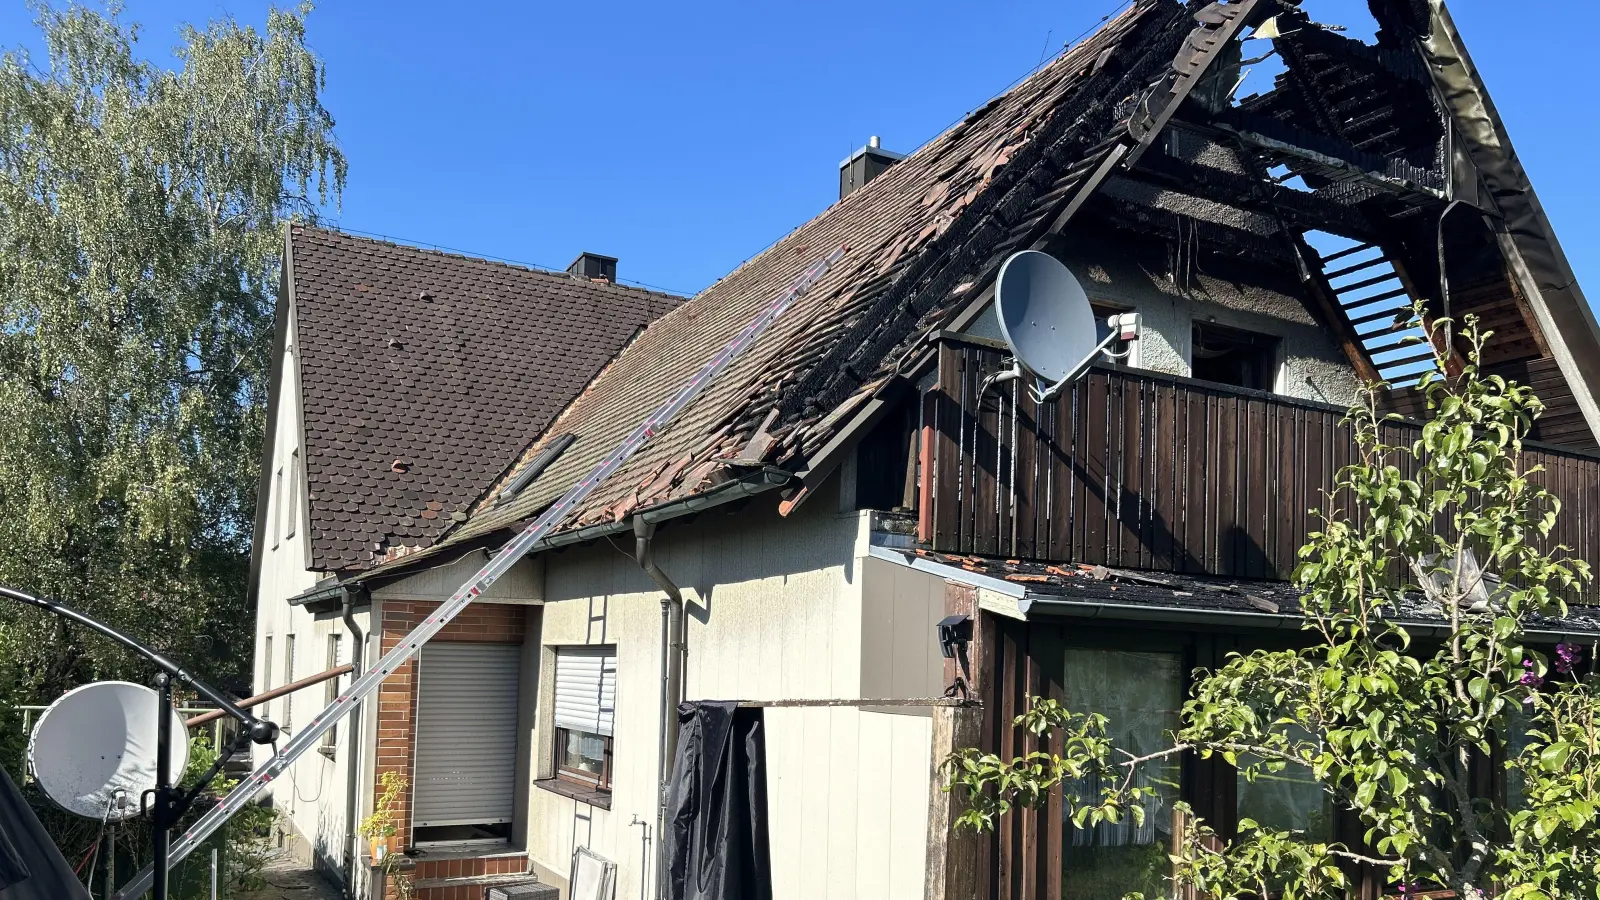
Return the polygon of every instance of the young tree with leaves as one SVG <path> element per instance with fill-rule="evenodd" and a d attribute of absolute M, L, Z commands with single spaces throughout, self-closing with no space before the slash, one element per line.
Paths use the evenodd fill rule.
<path fill-rule="evenodd" d="M 290 217 L 307 218 L 342 189 L 346 168 L 321 99 L 325 69 L 305 43 L 305 8 L 269 13 L 264 34 L 229 19 L 182 30 L 173 71 L 138 53 L 139 32 L 111 11 L 38 6 L 44 58 L 17 49 L 0 56 L 0 435 L 0 581 L 61 599 L 181 659 L 207 677 L 228 681 L 246 673 L 252 618 L 244 604 L 283 224 Z M 150 673 L 115 647 L 39 613 L 0 608 L 0 654 L 13 701 L 47 702 L 72 685 L 112 676 L 144 681 Z"/>
<path fill-rule="evenodd" d="M 1600 897 L 1600 685 L 1581 647 L 1562 642 L 1550 654 L 1531 645 L 1529 628 L 1567 615 L 1566 598 L 1590 578 L 1590 566 L 1547 540 L 1561 508 L 1524 460 L 1523 443 L 1543 407 L 1531 389 L 1480 371 L 1480 350 L 1486 337 L 1469 316 L 1459 337 L 1469 349 L 1457 376 L 1423 378 L 1429 416 L 1415 441 L 1395 446 L 1378 402 L 1381 385 L 1369 388 L 1348 416 L 1362 457 L 1340 472 L 1296 571 L 1308 641 L 1299 649 L 1235 654 L 1216 671 L 1200 671 L 1169 746 L 1136 758 L 1112 748 L 1103 716 L 1075 712 L 1038 697 L 1016 723 L 1037 736 L 1061 731 L 1063 751 L 1006 759 L 967 748 L 946 761 L 948 784 L 968 805 L 957 826 L 989 830 L 1013 806 L 1039 807 L 1053 790 L 1062 790 L 1070 822 L 1079 829 L 1144 816 L 1151 789 L 1142 768 L 1184 754 L 1225 758 L 1249 782 L 1294 770 L 1360 819 L 1362 839 L 1336 843 L 1242 819 L 1235 834 L 1217 835 L 1209 824 L 1187 816 L 1172 862 L 1174 887 L 1199 898 L 1337 898 L 1346 896 L 1360 867 L 1378 868 L 1398 895 L 1443 888 L 1470 900 L 1491 896 L 1521 899 Z M 1511 799 L 1480 790 L 1482 770 L 1503 758 Z M 1425 607 L 1439 636 L 1416 639 L 1396 618 Z M 1443 321 L 1432 324 L 1436 347 L 1445 346 Z"/>

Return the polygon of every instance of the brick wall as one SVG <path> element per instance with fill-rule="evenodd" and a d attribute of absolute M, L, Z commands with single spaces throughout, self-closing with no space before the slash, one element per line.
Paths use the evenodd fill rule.
<path fill-rule="evenodd" d="M 376 779 L 388 772 L 398 772 L 412 781 L 414 760 L 417 662 L 414 657 L 389 676 L 378 691 Z M 523 644 L 527 609 L 517 605 L 478 603 L 470 606 L 434 637 L 430 642 L 473 642 Z M 526 870 L 527 858 L 519 856 L 482 859 L 420 860 L 411 874 L 413 880 L 519 873 Z M 381 625 L 381 652 L 386 654 L 440 605 L 433 602 L 385 601 Z M 418 890 L 415 900 L 455 900 L 467 898 L 466 888 Z M 400 805 L 400 839 L 408 842 L 410 835 L 409 795 Z M 469 896 L 480 899 L 483 890 L 480 886 Z M 374 795 L 380 790 L 375 782 Z"/>

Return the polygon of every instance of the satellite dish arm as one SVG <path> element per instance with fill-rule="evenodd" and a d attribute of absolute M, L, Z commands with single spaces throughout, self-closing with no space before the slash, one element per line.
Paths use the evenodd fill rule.
<path fill-rule="evenodd" d="M 1043 389 L 1031 388 L 1036 402 L 1043 403 L 1051 401 L 1062 391 L 1082 377 L 1098 356 L 1106 351 L 1114 343 L 1136 340 L 1139 336 L 1140 316 L 1136 313 L 1127 313 L 1112 316 L 1107 320 L 1111 328 L 1110 334 L 1093 349 L 1059 381 Z"/>
<path fill-rule="evenodd" d="M 0 596 L 42 609 L 88 628 L 144 657 L 169 677 L 190 686 L 225 713 L 241 723 L 241 732 L 257 743 L 270 744 L 277 740 L 278 727 L 273 723 L 257 718 L 239 707 L 223 693 L 211 687 L 165 656 L 85 614 L 52 600 L 35 596 L 0 585 Z"/>

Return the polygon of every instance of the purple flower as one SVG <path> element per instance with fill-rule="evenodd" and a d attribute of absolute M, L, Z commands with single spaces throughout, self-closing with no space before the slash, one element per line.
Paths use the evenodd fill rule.
<path fill-rule="evenodd" d="M 1521 684 L 1535 689 L 1542 685 L 1543 679 L 1533 672 L 1529 671 L 1522 676 L 1520 680 Z"/>
<path fill-rule="evenodd" d="M 1556 659 L 1554 666 L 1559 673 L 1570 675 L 1581 658 L 1582 648 L 1578 646 L 1562 642 L 1556 646 Z"/>

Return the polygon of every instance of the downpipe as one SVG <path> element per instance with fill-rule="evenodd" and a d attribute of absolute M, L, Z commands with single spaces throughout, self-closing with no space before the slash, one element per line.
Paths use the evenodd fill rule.
<path fill-rule="evenodd" d="M 360 750 L 362 743 L 361 720 L 362 704 L 356 703 L 350 712 L 348 727 L 347 793 L 345 819 L 347 833 L 344 870 L 344 895 L 347 900 L 356 900 L 356 868 L 360 853 L 359 831 L 356 820 L 360 787 Z M 351 641 L 351 684 L 360 677 L 363 671 L 364 641 L 365 635 L 354 619 L 354 591 L 345 589 L 342 600 L 341 615 Z"/>
<path fill-rule="evenodd" d="M 669 861 L 666 855 L 667 794 L 676 746 L 676 707 L 682 695 L 683 668 L 686 651 L 684 605 L 681 589 L 655 564 L 653 553 L 655 525 L 636 515 L 632 518 L 636 544 L 636 562 L 662 592 L 660 727 L 656 843 L 656 898 L 666 900 Z"/>

